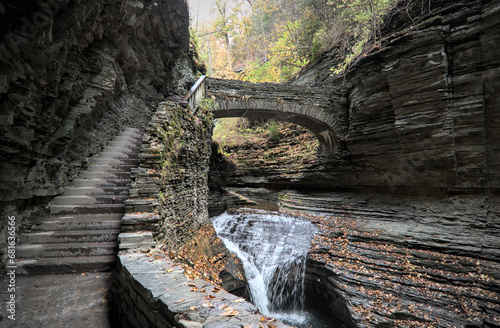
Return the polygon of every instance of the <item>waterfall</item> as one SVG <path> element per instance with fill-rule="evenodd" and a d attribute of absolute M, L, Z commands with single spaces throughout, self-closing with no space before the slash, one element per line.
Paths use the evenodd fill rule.
<path fill-rule="evenodd" d="M 312 223 L 293 216 L 259 210 L 247 210 L 234 213 L 225 213 L 212 219 L 217 234 L 224 242 L 227 248 L 236 254 L 243 263 L 250 293 L 251 301 L 257 306 L 261 313 L 283 319 L 291 319 L 295 322 L 300 321 L 304 308 L 304 281 L 306 258 L 311 241 L 316 231 L 316 227 Z"/>

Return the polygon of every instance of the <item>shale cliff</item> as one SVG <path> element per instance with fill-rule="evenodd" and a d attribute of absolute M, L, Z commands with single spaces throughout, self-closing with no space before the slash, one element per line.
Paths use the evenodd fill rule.
<path fill-rule="evenodd" d="M 149 119 L 159 100 L 170 94 L 184 92 L 184 86 L 193 80 L 193 66 L 189 56 L 189 19 L 187 6 L 184 0 L 135 1 L 127 0 L 85 1 L 47 0 L 43 1 L 9 1 L 0 3 L 0 180 L 0 206 L 5 210 L 18 211 L 29 205 L 58 194 L 86 163 L 88 157 L 97 152 L 121 129 L 127 126 L 142 127 Z"/>
<path fill-rule="evenodd" d="M 386 33 L 381 45 L 353 64 L 345 76 L 332 76 L 330 69 L 339 62 L 335 50 L 323 56 L 319 61 L 302 71 L 293 82 L 297 84 L 345 86 L 348 103 L 346 107 L 348 132 L 337 136 L 346 150 L 324 161 L 322 165 L 311 168 L 309 177 L 302 181 L 310 184 L 351 189 L 370 188 L 413 191 L 424 190 L 447 190 L 497 189 L 500 185 L 500 114 L 498 107 L 500 92 L 500 55 L 498 45 L 500 41 L 500 1 L 444 1 L 403 1 L 386 24 Z"/>

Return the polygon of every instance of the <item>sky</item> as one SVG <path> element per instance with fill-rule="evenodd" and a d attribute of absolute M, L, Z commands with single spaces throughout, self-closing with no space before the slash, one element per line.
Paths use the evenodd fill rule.
<path fill-rule="evenodd" d="M 188 0 L 189 7 L 191 19 L 192 21 L 192 25 L 195 26 L 199 19 L 200 22 L 204 20 L 207 21 L 210 16 L 212 11 L 215 7 L 215 0 Z"/>

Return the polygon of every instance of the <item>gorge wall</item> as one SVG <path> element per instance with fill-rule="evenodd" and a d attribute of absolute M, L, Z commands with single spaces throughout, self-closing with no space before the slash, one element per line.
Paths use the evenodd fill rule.
<path fill-rule="evenodd" d="M 303 191 L 284 193 L 280 201 L 282 208 L 297 212 L 316 213 L 309 218 L 321 229 L 313 242 L 307 274 L 309 287 L 324 296 L 317 305 L 335 313 L 337 293 L 346 299 L 350 313 L 358 327 L 500 327 L 499 241 L 498 234 L 500 216 L 498 207 L 500 128 L 498 105 L 500 73 L 498 47 L 500 40 L 500 1 L 427 1 L 402 1 L 387 23 L 382 44 L 352 64 L 346 76 L 333 76 L 330 69 L 339 63 L 335 49 L 304 69 L 292 82 L 297 85 L 345 86 L 348 103 L 345 108 L 348 119 L 348 131 L 339 137 L 340 150 L 336 155 L 320 157 L 316 163 L 305 165 L 291 176 L 283 176 L 289 162 L 282 161 L 282 168 L 275 168 L 276 156 L 270 165 L 264 161 L 235 170 L 232 185 L 245 186 L 290 187 Z M 315 191 L 327 189 L 331 193 L 306 193 L 306 187 Z"/>
<path fill-rule="evenodd" d="M 21 1 L 0 3 L 0 52 L 0 180 L 0 208 L 6 211 L 16 211 L 60 193 L 62 189 L 86 164 L 87 158 L 98 151 L 121 129 L 127 126 L 142 127 L 147 123 L 159 100 L 170 94 L 183 92 L 185 85 L 193 82 L 193 66 L 189 56 L 189 19 L 187 6 L 184 0 L 137 1 L 123 0 L 91 1 L 48 0 L 44 1 Z"/>
<path fill-rule="evenodd" d="M 304 70 L 293 80 L 294 84 L 318 85 L 322 87 L 344 85 L 347 89 L 348 104 L 345 109 L 348 116 L 348 132 L 339 136 L 339 142 L 345 145 L 344 150 L 310 168 L 302 178 L 301 184 L 355 190 L 360 188 L 410 191 L 427 190 L 442 191 L 489 189 L 498 189 L 500 182 L 500 114 L 498 107 L 500 84 L 499 51 L 496 45 L 500 43 L 500 1 L 404 1 L 388 22 L 382 44 L 353 64 L 346 76 L 332 76 L 330 69 L 339 63 L 334 50 Z"/>

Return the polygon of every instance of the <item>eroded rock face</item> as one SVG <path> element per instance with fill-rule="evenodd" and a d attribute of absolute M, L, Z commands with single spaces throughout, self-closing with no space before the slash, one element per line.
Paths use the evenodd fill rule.
<path fill-rule="evenodd" d="M 281 197 L 281 205 L 288 210 L 312 212 L 319 216 L 309 217 L 321 228 L 314 240 L 307 271 L 307 280 L 325 294 L 326 304 L 341 317 L 347 318 L 351 315 L 357 327 L 500 327 L 500 264 L 498 232 L 500 203 L 498 196 L 461 196 L 429 197 L 339 193 L 311 194 L 287 193 Z M 346 299 L 350 314 L 337 309 L 339 303 L 336 292 Z"/>
<path fill-rule="evenodd" d="M 1 179 L 0 204 L 9 205 L 12 211 L 36 199 L 59 194 L 63 187 L 86 163 L 86 157 L 97 152 L 124 126 L 141 127 L 147 122 L 157 101 L 169 94 L 182 92 L 185 81 L 192 81 L 192 67 L 188 56 L 189 42 L 187 4 L 182 0 L 138 1 L 120 0 L 72 2 L 64 0 L 6 2 L 0 5 L 0 28 L 3 36 L 0 41 L 0 175 Z"/>
<path fill-rule="evenodd" d="M 321 174 L 315 167 L 308 180 L 311 184 L 319 181 L 325 186 L 358 188 L 362 187 L 413 190 L 442 190 L 498 188 L 500 181 L 498 174 L 500 166 L 499 137 L 500 129 L 498 105 L 500 94 L 500 50 L 496 45 L 500 43 L 500 1 L 412 1 L 411 20 L 405 12 L 396 14 L 388 26 L 393 28 L 388 35 L 388 41 L 378 50 L 355 65 L 344 79 L 349 90 L 349 123 L 348 134 L 339 137 L 345 142 L 346 152 L 325 160 L 326 165 Z M 336 64 L 326 57 L 322 61 L 303 71 L 294 82 L 299 84 L 332 85 L 343 83 L 343 79 L 330 76 L 329 68 Z"/>

